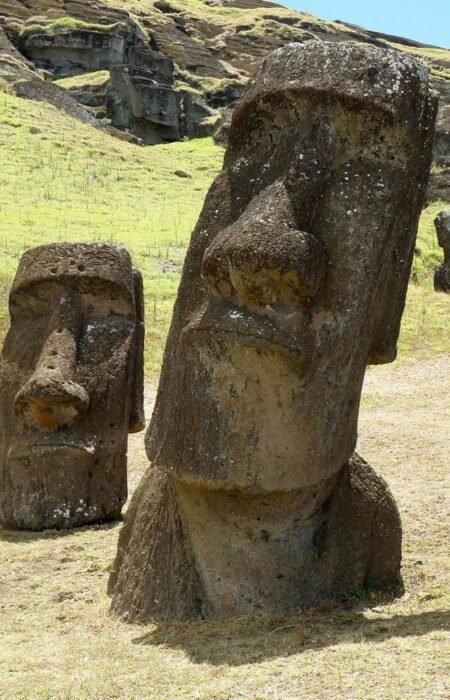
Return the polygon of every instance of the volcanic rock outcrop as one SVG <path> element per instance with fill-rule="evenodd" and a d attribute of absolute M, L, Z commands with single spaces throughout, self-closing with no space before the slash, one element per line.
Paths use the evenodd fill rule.
<path fill-rule="evenodd" d="M 71 527 L 118 518 L 127 496 L 127 433 L 143 430 L 143 345 L 144 339 L 142 277 L 133 267 L 126 249 L 103 244 L 51 244 L 26 251 L 22 258 L 11 290 L 9 302 L 11 325 L 3 347 L 0 364 L 0 381 L 2 388 L 0 404 L 0 522 L 4 527 L 36 530 Z"/>
<path fill-rule="evenodd" d="M 134 135 L 149 144 L 208 135 L 223 143 L 227 136 L 228 121 L 224 112 L 235 107 L 251 73 L 268 52 L 290 42 L 304 43 L 313 40 L 331 42 L 352 41 L 419 54 L 429 65 L 431 83 L 441 96 L 435 143 L 435 164 L 440 167 L 432 172 L 428 199 L 450 199 L 450 181 L 448 167 L 450 160 L 450 129 L 447 112 L 450 101 L 450 51 L 408 39 L 372 31 L 340 21 L 327 21 L 304 12 L 297 12 L 264 0 L 204 0 L 195 3 L 163 0 L 148 0 L 144 3 L 122 2 L 91 0 L 0 0 L 0 23 L 17 51 L 27 56 L 37 67 L 45 68 L 48 80 L 75 74 L 85 75 L 85 89 L 70 91 L 73 97 L 91 109 L 94 117 L 108 120 L 112 126 Z M 97 78 L 91 73 L 103 67 L 112 72 L 107 91 L 97 91 L 94 106 L 90 97 L 83 99 Z M 59 95 L 35 89 L 23 93 L 33 98 L 45 96 L 52 103 L 66 108 Z M 155 62 L 168 61 L 173 67 L 171 75 L 155 76 Z M 0 78 L 3 59 L 0 53 Z M 73 107 L 69 113 L 77 116 Z"/>
<path fill-rule="evenodd" d="M 444 260 L 441 266 L 435 271 L 434 278 L 434 284 L 435 290 L 450 293 L 450 209 L 448 209 L 440 212 L 434 221 L 439 245 L 444 249 Z"/>
<path fill-rule="evenodd" d="M 127 36 L 130 30 L 127 24 L 118 23 L 110 26 L 96 28 L 77 26 L 61 26 L 49 31 L 44 23 L 43 28 L 30 29 L 21 37 L 20 46 L 22 52 L 37 68 L 50 71 L 57 75 L 69 75 L 105 69 L 118 64 L 123 64 L 126 59 L 127 40 L 132 42 L 133 38 Z"/>
<path fill-rule="evenodd" d="M 359 587 L 390 589 L 400 586 L 401 528 L 398 511 L 386 483 L 354 452 L 361 389 L 367 364 L 393 362 L 418 224 L 429 171 L 437 99 L 429 88 L 427 71 L 418 60 L 387 50 L 354 45 L 311 42 L 288 45 L 265 58 L 234 113 L 223 170 L 210 190 L 189 247 L 168 340 L 154 414 L 145 442 L 151 466 L 131 501 L 110 580 L 113 612 L 132 620 L 144 621 L 155 618 L 227 617 L 313 605 Z"/>

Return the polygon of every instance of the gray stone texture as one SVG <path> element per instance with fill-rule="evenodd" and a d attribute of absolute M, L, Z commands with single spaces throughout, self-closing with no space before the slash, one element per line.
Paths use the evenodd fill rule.
<path fill-rule="evenodd" d="M 23 54 L 38 68 L 48 70 L 60 75 L 68 75 L 105 69 L 125 62 L 129 27 L 124 23 L 117 23 L 111 31 L 66 27 L 62 27 L 50 32 L 45 30 L 30 32 L 21 39 L 20 48 Z"/>

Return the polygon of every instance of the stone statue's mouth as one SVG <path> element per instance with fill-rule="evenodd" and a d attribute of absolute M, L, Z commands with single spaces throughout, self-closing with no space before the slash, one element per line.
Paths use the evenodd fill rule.
<path fill-rule="evenodd" d="M 13 443 L 10 448 L 8 454 L 8 459 L 18 459 L 29 458 L 33 456 L 42 456 L 49 454 L 63 453 L 68 454 L 72 453 L 81 456 L 93 455 L 95 451 L 94 446 L 89 446 L 80 440 L 68 441 L 47 441 L 43 440 L 41 441 L 21 442 Z"/>
<path fill-rule="evenodd" d="M 302 360 L 304 353 L 303 342 L 296 336 L 284 330 L 267 315 L 261 315 L 243 308 L 221 302 L 217 303 L 213 302 L 208 304 L 186 327 L 183 332 L 183 340 L 187 342 L 194 342 L 196 338 L 201 337 L 203 342 L 221 336 L 250 347 L 261 348 L 283 353 L 298 360 Z"/>

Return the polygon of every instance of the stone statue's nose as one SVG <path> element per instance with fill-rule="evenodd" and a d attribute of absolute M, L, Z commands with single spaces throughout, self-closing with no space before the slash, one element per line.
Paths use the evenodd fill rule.
<path fill-rule="evenodd" d="M 237 221 L 222 232 L 205 251 L 202 266 L 202 275 L 212 294 L 239 305 L 277 305 L 290 308 L 300 308 L 317 294 L 322 282 L 326 266 L 325 256 L 321 244 L 312 234 L 297 230 L 288 211 L 267 207 L 267 200 L 264 205 L 245 212 Z"/>
<path fill-rule="evenodd" d="M 77 354 L 77 341 L 81 320 L 80 300 L 72 295 L 62 299 L 49 321 L 49 332 L 32 375 L 15 396 L 15 412 L 23 416 L 27 423 L 33 424 L 43 429 L 52 430 L 69 425 L 84 414 L 89 404 L 89 397 L 85 389 L 73 380 Z"/>

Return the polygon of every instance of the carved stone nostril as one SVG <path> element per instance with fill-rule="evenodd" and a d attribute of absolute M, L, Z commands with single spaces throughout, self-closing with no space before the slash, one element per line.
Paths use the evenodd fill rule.
<path fill-rule="evenodd" d="M 38 404 L 31 404 L 31 415 L 35 423 L 40 427 L 48 429 L 55 429 L 58 425 L 57 419 L 52 410 L 48 407 L 42 407 Z"/>
<path fill-rule="evenodd" d="M 213 255 L 205 255 L 202 266 L 202 277 L 208 286 L 210 293 L 214 296 L 230 301 L 236 295 L 230 277 L 228 262 L 224 256 L 211 254 Z"/>
<path fill-rule="evenodd" d="M 22 412 L 26 422 L 47 430 L 54 430 L 61 427 L 71 425 L 78 417 L 80 413 L 79 407 L 73 404 L 62 402 L 50 403 L 45 400 L 31 401 L 28 405 L 22 405 Z"/>
<path fill-rule="evenodd" d="M 51 373 L 43 374 L 39 372 L 31 378 L 17 394 L 15 400 L 15 411 L 19 415 L 43 428 L 52 429 L 65 425 L 69 425 L 85 413 L 89 405 L 89 397 L 85 389 L 77 383 L 65 380 L 54 369 Z"/>

